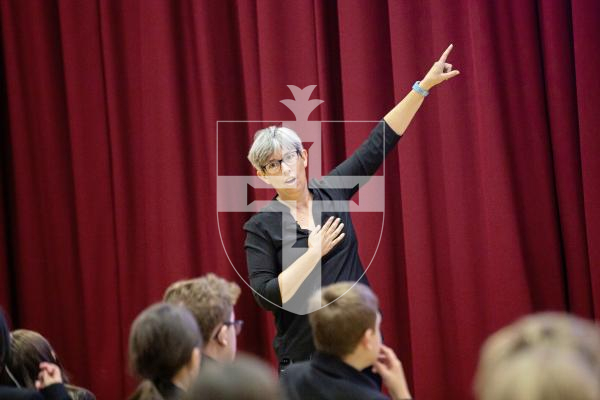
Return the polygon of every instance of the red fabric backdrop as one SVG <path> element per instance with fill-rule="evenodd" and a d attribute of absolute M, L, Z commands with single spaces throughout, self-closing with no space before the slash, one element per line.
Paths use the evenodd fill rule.
<path fill-rule="evenodd" d="M 221 165 L 216 165 L 216 121 L 221 120 L 294 120 L 293 115 L 279 100 L 292 97 L 286 85 L 318 85 L 312 97 L 326 101 L 310 117 L 315 120 L 376 120 L 401 99 L 451 41 L 456 47 L 450 59 L 463 74 L 433 91 L 400 144 L 386 162 L 386 214 L 381 243 L 368 275 L 383 305 L 385 338 L 406 364 L 415 396 L 424 399 L 467 398 L 480 344 L 489 333 L 524 313 L 550 309 L 567 310 L 592 318 L 600 313 L 600 94 L 598 38 L 600 34 L 600 4 L 597 0 L 513 1 L 259 1 L 178 1 L 144 0 L 87 1 L 1 0 L 2 70 L 2 122 L 0 194 L 0 303 L 9 310 L 15 326 L 37 329 L 49 338 L 78 383 L 92 389 L 102 399 L 122 398 L 132 388 L 126 365 L 127 335 L 131 321 L 142 308 L 159 299 L 170 281 L 214 271 L 244 285 L 238 313 L 246 322 L 239 348 L 271 359 L 272 317 L 256 306 L 247 287 L 239 279 L 222 248 L 217 218 L 232 262 L 244 269 L 242 214 L 216 214 L 216 173 L 252 173 L 244 156 L 252 136 L 247 125 L 220 147 Z M 324 129 L 324 168 L 330 168 L 352 151 L 368 133 L 368 124 L 340 124 Z M 381 217 L 356 216 L 363 260 L 368 263 L 381 232 Z"/>

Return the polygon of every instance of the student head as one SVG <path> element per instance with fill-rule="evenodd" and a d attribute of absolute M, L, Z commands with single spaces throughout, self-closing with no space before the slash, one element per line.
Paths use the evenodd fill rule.
<path fill-rule="evenodd" d="M 184 307 L 170 304 L 158 303 L 144 310 L 135 320 L 132 325 L 129 340 L 129 356 L 132 370 L 141 377 L 151 381 L 158 386 L 166 382 L 170 382 L 186 390 L 199 371 L 202 341 L 200 331 L 191 313 Z"/>
<path fill-rule="evenodd" d="M 233 363 L 212 364 L 202 370 L 188 393 L 187 400 L 204 399 L 237 400 L 278 400 L 283 398 L 275 373 L 266 363 L 254 357 L 247 355 L 239 355 Z"/>
<path fill-rule="evenodd" d="M 235 357 L 237 346 L 237 336 L 241 329 L 242 322 L 235 319 L 234 307 L 241 291 L 238 285 L 221 278 L 211 273 L 199 278 L 175 282 L 165 291 L 164 301 L 175 304 L 182 304 L 192 312 L 203 334 L 204 346 L 203 350 L 205 354 L 219 362 L 225 362 L 232 361 Z"/>
<path fill-rule="evenodd" d="M 309 315 L 309 321 L 312 329 L 315 346 L 318 351 L 336 356 L 344 360 L 352 360 L 352 364 L 358 367 L 365 368 L 373 364 L 377 359 L 381 345 L 381 335 L 380 330 L 381 316 L 378 310 L 378 299 L 368 286 L 359 283 L 349 282 L 341 282 L 323 288 L 321 292 L 315 294 L 311 300 L 316 311 Z"/>
<path fill-rule="evenodd" d="M 523 318 L 492 335 L 483 346 L 476 375 L 474 389 L 479 400 L 600 400 L 600 330 L 592 323 L 570 315 L 557 313 L 541 313 Z"/>
<path fill-rule="evenodd" d="M 10 350 L 11 356 L 6 364 L 16 382 L 20 386 L 28 388 L 35 388 L 35 383 L 39 373 L 39 366 L 41 362 L 46 362 L 55 364 L 61 369 L 64 383 L 69 383 L 62 366 L 49 342 L 43 336 L 36 332 L 29 330 L 21 329 L 12 332 L 10 342 Z"/>

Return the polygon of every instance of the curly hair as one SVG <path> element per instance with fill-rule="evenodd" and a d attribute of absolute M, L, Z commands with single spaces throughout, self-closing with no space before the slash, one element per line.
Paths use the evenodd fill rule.
<path fill-rule="evenodd" d="M 228 320 L 238 299 L 241 292 L 240 288 L 236 283 L 228 281 L 210 273 L 202 277 L 193 279 L 178 281 L 169 286 L 165 292 L 163 300 L 168 303 L 181 304 L 188 308 L 194 316 L 202 332 L 204 343 L 208 343 L 212 336 L 214 331 L 219 325 Z"/>

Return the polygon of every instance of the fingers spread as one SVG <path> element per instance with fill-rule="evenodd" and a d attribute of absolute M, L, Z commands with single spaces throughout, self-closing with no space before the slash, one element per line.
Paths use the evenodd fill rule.
<path fill-rule="evenodd" d="M 336 218 L 333 223 L 329 226 L 328 231 L 329 234 L 332 234 L 338 227 L 341 221 L 341 219 L 340 218 Z"/>
<path fill-rule="evenodd" d="M 344 226 L 344 224 L 343 223 L 339 223 L 336 229 L 333 231 L 332 235 L 334 238 L 338 236 L 342 230 Z"/>
<path fill-rule="evenodd" d="M 332 241 L 332 247 L 333 247 L 339 243 L 345 236 L 345 233 L 343 233 L 340 235 Z"/>

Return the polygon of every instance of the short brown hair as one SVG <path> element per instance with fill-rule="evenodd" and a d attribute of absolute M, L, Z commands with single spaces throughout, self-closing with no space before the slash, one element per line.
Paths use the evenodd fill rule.
<path fill-rule="evenodd" d="M 342 357 L 352 353 L 367 329 L 375 329 L 378 311 L 378 299 L 369 287 L 361 283 L 347 282 L 341 282 L 325 287 L 320 294 L 315 294 L 311 300 L 316 311 L 309 315 L 309 320 L 312 330 L 316 349 L 322 352 Z"/>
<path fill-rule="evenodd" d="M 220 324 L 227 321 L 241 292 L 240 288 L 236 283 L 228 281 L 210 273 L 202 277 L 188 280 L 177 281 L 167 288 L 164 295 L 164 301 L 171 303 L 182 304 L 186 306 L 193 314 L 201 330 L 205 344 L 210 340 L 214 329 Z"/>
<path fill-rule="evenodd" d="M 495 333 L 487 340 L 482 349 L 474 385 L 475 393 L 480 400 L 567 400 L 595 400 L 600 398 L 600 329 L 591 322 L 566 314 L 547 312 L 525 317 Z"/>

